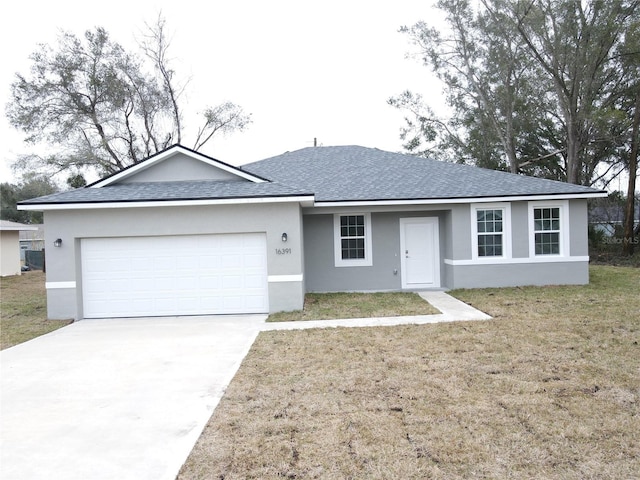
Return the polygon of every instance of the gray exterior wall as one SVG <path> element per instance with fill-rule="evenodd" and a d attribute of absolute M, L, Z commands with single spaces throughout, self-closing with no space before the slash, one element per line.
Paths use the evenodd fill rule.
<path fill-rule="evenodd" d="M 525 258 L 529 257 L 529 235 L 528 212 L 528 202 L 522 201 L 518 202 L 512 202 L 511 207 L 511 223 L 512 245 L 512 258 Z"/>
<path fill-rule="evenodd" d="M 528 201 L 512 202 L 511 207 L 512 260 L 474 265 L 472 258 L 471 207 L 467 204 L 451 204 L 424 206 L 379 207 L 368 209 L 339 208 L 333 211 L 314 209 L 301 209 L 298 203 L 253 204 L 216 206 L 168 207 L 49 211 L 45 212 L 47 261 L 47 282 L 55 287 L 47 289 L 49 318 L 82 318 L 82 282 L 80 242 L 81 238 L 265 232 L 267 239 L 267 264 L 269 278 L 269 303 L 271 312 L 302 309 L 305 292 L 350 291 L 388 291 L 401 290 L 400 219 L 411 217 L 437 217 L 439 221 L 441 287 L 446 288 L 474 288 L 524 285 L 577 284 L 588 283 L 587 200 L 571 200 L 569 204 L 569 258 L 547 260 L 538 258 L 529 261 L 529 236 Z M 371 213 L 373 265 L 364 267 L 335 267 L 333 213 Z M 276 249 L 284 247 L 280 237 L 285 231 L 289 237 L 285 246 L 293 251 L 287 255 L 276 255 Z M 55 249 L 52 242 L 57 238 L 63 239 L 63 246 Z"/>
<path fill-rule="evenodd" d="M 455 266 L 451 268 L 451 274 L 452 282 L 449 288 L 479 288 L 536 285 L 540 286 L 549 285 L 576 284 L 587 284 L 589 281 L 588 262 L 550 262 L 545 263 L 500 264 L 478 265 L 469 265 Z"/>
<path fill-rule="evenodd" d="M 269 277 L 303 275 L 302 238 L 302 229 L 299 203 L 274 203 L 270 204 L 258 204 L 176 207 L 127 208 L 51 211 L 45 212 L 47 263 L 47 283 L 48 317 L 54 319 L 71 318 L 82 319 L 82 282 L 80 242 L 81 238 L 240 233 L 265 232 L 267 240 L 267 268 Z M 304 280 L 276 279 L 269 280 L 269 307 L 271 312 L 301 309 L 303 304 Z M 291 254 L 277 256 L 276 248 L 291 248 Z M 64 241 L 60 248 L 53 247 L 53 241 L 59 237 Z M 287 244 L 282 243 L 281 236 L 285 231 L 288 236 Z M 66 282 L 75 282 L 75 287 L 65 287 Z"/>
<path fill-rule="evenodd" d="M 474 288 L 537 285 L 585 284 L 589 283 L 588 256 L 588 239 L 587 235 L 588 221 L 586 200 L 577 199 L 568 201 L 568 222 L 563 226 L 569 229 L 569 254 L 567 260 L 552 258 L 546 259 L 538 257 L 529 261 L 529 240 L 531 235 L 529 221 L 529 201 L 511 202 L 512 262 L 469 265 L 456 265 L 446 264 L 443 276 L 447 288 Z M 466 256 L 450 258 L 454 261 L 471 260 L 471 250 Z"/>
<path fill-rule="evenodd" d="M 512 256 L 509 260 L 473 264 L 471 206 L 467 204 L 448 204 L 424 207 L 376 207 L 368 209 L 350 209 L 344 208 L 321 214 L 306 209 L 303 221 L 305 235 L 304 245 L 307 291 L 318 292 L 341 291 L 384 291 L 401 290 L 400 230 L 399 219 L 414 216 L 426 217 L 437 216 L 439 220 L 441 267 L 441 286 L 448 289 L 494 287 L 524 285 L 583 284 L 588 283 L 587 200 L 570 200 L 569 204 L 569 254 L 571 258 L 529 259 L 529 239 L 531 234 L 529 223 L 529 201 L 511 202 L 511 234 Z M 371 213 L 373 265 L 364 267 L 334 267 L 334 235 L 333 213 Z"/>
<path fill-rule="evenodd" d="M 214 167 L 203 162 L 190 157 L 181 153 L 177 153 L 169 158 L 154 164 L 149 168 L 143 170 L 121 181 L 123 183 L 154 182 L 169 181 L 208 180 L 231 180 L 246 181 L 236 175 Z"/>
<path fill-rule="evenodd" d="M 571 234 L 570 239 L 570 256 L 586 256 L 589 254 L 588 241 L 588 208 L 586 200 L 571 200 L 569 203 L 570 219 L 570 230 Z"/>
<path fill-rule="evenodd" d="M 450 215 L 442 211 L 437 211 L 371 212 L 372 248 L 373 260 L 371 266 L 348 267 L 336 267 L 334 255 L 334 226 L 333 213 L 305 215 L 303 219 L 306 281 L 307 291 L 314 292 L 358 291 L 395 291 L 401 289 L 400 226 L 400 218 L 417 217 L 439 217 L 440 247 L 446 244 L 445 226 Z"/>

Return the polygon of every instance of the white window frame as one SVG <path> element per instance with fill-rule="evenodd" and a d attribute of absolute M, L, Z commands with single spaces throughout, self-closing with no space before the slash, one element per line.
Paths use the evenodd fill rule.
<path fill-rule="evenodd" d="M 529 254 L 530 258 L 539 258 L 537 259 L 554 258 L 569 257 L 569 249 L 570 241 L 569 232 L 570 228 L 569 215 L 569 204 L 568 200 L 560 200 L 556 201 L 545 201 L 529 202 L 528 206 L 529 224 Z M 534 210 L 538 208 L 559 208 L 560 217 L 559 254 L 535 254 L 535 227 Z"/>
<path fill-rule="evenodd" d="M 511 219 L 511 204 L 507 202 L 502 203 L 480 203 L 471 205 L 471 221 L 472 243 L 472 257 L 473 261 L 489 263 L 495 263 L 496 261 L 512 259 L 512 242 Z M 501 232 L 503 237 L 502 256 L 478 256 L 478 243 L 477 212 L 480 210 L 503 210 L 503 231 Z"/>
<path fill-rule="evenodd" d="M 346 213 L 334 214 L 334 251 L 335 267 L 345 267 L 368 266 L 372 266 L 372 241 L 371 214 L 362 212 L 354 212 L 352 213 Z M 342 259 L 341 233 L 340 216 L 364 216 L 365 230 L 365 258 L 361 259 Z"/>

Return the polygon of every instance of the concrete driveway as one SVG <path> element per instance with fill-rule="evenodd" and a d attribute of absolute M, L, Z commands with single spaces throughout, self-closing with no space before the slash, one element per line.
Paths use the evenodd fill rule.
<path fill-rule="evenodd" d="M 174 479 L 228 385 L 264 323 L 265 316 L 228 316 L 137 319 L 84 320 L 28 342 L 0 352 L 1 401 L 0 408 L 0 477 L 4 479 L 154 479 Z"/>

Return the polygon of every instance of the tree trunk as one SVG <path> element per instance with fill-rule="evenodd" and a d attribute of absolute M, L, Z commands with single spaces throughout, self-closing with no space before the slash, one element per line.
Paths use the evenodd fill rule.
<path fill-rule="evenodd" d="M 640 113 L 640 94 L 636 98 L 632 132 L 631 149 L 629 161 L 629 178 L 625 208 L 623 248 L 623 254 L 628 255 L 633 255 L 634 251 L 634 231 L 635 209 L 635 193 L 637 170 L 637 162 L 639 145 Z"/>

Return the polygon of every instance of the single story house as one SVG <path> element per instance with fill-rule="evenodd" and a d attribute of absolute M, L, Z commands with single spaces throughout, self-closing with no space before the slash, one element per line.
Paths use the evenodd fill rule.
<path fill-rule="evenodd" d="M 21 253 L 19 241 L 19 236 L 21 231 L 36 231 L 38 227 L 5 220 L 0 220 L 0 276 L 21 275 Z"/>
<path fill-rule="evenodd" d="M 251 313 L 263 313 L 301 309 L 306 292 L 351 291 L 384 291 L 588 283 L 587 199 L 607 195 L 591 188 L 356 146 L 309 147 L 238 167 L 177 145 L 86 187 L 21 202 L 20 209 L 44 211 L 49 318 L 86 318 Z"/>

